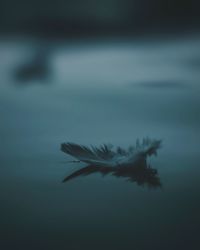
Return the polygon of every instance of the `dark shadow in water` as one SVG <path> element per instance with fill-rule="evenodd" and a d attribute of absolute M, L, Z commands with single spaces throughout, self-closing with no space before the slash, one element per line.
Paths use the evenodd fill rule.
<path fill-rule="evenodd" d="M 166 81 L 152 81 L 154 82 L 149 81 L 147 82 L 141 82 L 137 84 L 132 84 L 132 86 L 142 87 L 146 88 L 159 89 L 177 89 L 185 87 L 185 85 L 184 84 L 180 82 Z"/>
<path fill-rule="evenodd" d="M 17 82 L 18 85 L 27 85 L 33 83 L 33 81 L 38 80 L 42 83 L 47 83 L 47 81 L 46 81 L 50 73 L 49 64 L 49 50 L 47 49 L 39 49 L 35 54 L 30 61 L 20 66 L 19 67 L 16 71 L 15 74 L 15 78 Z"/>
<path fill-rule="evenodd" d="M 156 169 L 151 168 L 148 164 L 147 166 L 146 160 L 138 164 L 133 166 L 109 167 L 101 167 L 93 165 L 89 165 L 77 171 L 66 177 L 63 181 L 64 182 L 71 180 L 80 176 L 85 176 L 96 173 L 101 173 L 103 177 L 104 176 L 110 174 L 111 174 L 116 177 L 122 177 L 131 182 L 135 182 L 137 185 L 142 186 L 147 186 L 148 188 L 152 188 L 156 189 L 157 188 L 161 188 L 162 184 L 161 186 L 160 178 Z"/>

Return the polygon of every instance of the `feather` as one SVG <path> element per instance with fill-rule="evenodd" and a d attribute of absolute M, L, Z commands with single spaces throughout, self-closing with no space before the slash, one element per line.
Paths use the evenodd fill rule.
<path fill-rule="evenodd" d="M 62 143 L 61 146 L 61 151 L 62 151 L 70 155 L 83 162 L 90 163 L 98 165 L 107 165 L 109 161 L 113 158 L 114 154 L 108 145 L 103 145 L 98 148 L 92 146 L 91 148 L 84 146 L 72 143 Z"/>
<path fill-rule="evenodd" d="M 105 166 L 109 167 L 130 165 L 139 160 L 143 161 L 146 160 L 147 156 L 151 156 L 152 154 L 156 155 L 157 151 L 161 146 L 161 140 L 152 140 L 148 138 L 144 138 L 141 143 L 138 139 L 135 146 L 130 146 L 127 150 L 120 147 L 117 147 L 114 151 L 112 145 L 103 144 L 102 146 L 98 147 L 93 146 L 89 147 L 73 143 L 61 143 L 61 151 L 67 154 L 72 156 L 80 161 L 94 165 L 99 166 Z"/>
<path fill-rule="evenodd" d="M 156 188 L 161 187 L 161 183 L 156 169 L 154 169 L 147 165 L 146 157 L 153 155 L 152 154 L 156 155 L 157 151 L 161 146 L 161 140 L 153 140 L 146 138 L 141 141 L 137 140 L 135 146 L 130 146 L 127 150 L 120 147 L 117 147 L 114 151 L 112 145 L 108 145 L 104 144 L 98 148 L 93 146 L 89 147 L 72 143 L 61 143 L 61 150 L 65 153 L 74 157 L 80 162 L 81 161 L 89 164 L 87 166 L 82 168 L 76 171 L 65 178 L 62 182 L 66 182 L 77 177 L 89 175 L 95 173 L 100 173 L 104 176 L 108 174 L 111 174 L 116 177 L 122 177 L 126 179 L 131 182 L 136 182 L 138 185 L 147 186 L 150 188 Z M 76 160 L 71 162 L 77 162 Z"/>

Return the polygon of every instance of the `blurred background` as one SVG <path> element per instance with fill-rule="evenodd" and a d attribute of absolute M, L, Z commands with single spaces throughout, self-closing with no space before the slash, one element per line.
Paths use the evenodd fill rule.
<path fill-rule="evenodd" d="M 199 3 L 194 0 L 84 0 L 43 0 L 27 1 L 1 0 L 0 5 L 0 186 L 0 245 L 2 250 L 19 249 L 37 249 L 48 250 L 67 249 L 71 250 L 88 249 L 109 249 L 124 250 L 133 248 L 139 250 L 152 249 L 156 250 L 199 249 L 200 171 L 199 165 L 200 157 L 200 86 L 200 26 Z M 64 141 L 97 146 L 103 143 L 111 143 L 115 146 L 127 147 L 134 144 L 137 138 L 147 137 L 163 140 L 163 147 L 158 153 L 158 157 L 149 159 L 149 164 L 158 171 L 163 188 L 150 191 L 146 185 L 140 185 L 110 176 L 103 177 L 98 174 L 78 178 L 63 184 L 62 180 L 68 175 L 84 166 L 84 164 L 66 163 L 73 158 L 60 152 L 60 144 Z"/>
<path fill-rule="evenodd" d="M 172 1 L 162 0 L 163 1 L 155 0 L 106 0 L 108 1 L 91 0 L 83 1 L 77 0 L 73 1 L 69 0 L 31 1 L 26 1 L 22 0 L 16 1 L 9 0 L 7 1 L 1 1 L 1 32 L 5 33 L 10 32 L 23 33 L 39 36 L 50 36 L 54 38 L 59 36 L 63 37 L 95 35 L 128 34 L 139 34 L 155 31 L 163 33 L 167 31 L 176 31 L 179 29 L 186 31 L 197 28 L 200 20 L 198 9 L 199 8 L 198 1 L 192 0 L 176 0 Z"/>

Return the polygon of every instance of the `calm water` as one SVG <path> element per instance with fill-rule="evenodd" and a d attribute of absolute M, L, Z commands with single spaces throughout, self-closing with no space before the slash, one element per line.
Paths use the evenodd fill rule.
<path fill-rule="evenodd" d="M 199 165 L 200 155 L 200 115 L 199 106 L 200 54 L 199 45 L 200 39 L 196 37 L 164 41 L 88 41 L 72 43 L 68 42 L 53 43 L 46 49 L 36 41 L 6 41 L 2 39 L 0 43 L 0 114 L 1 118 L 0 129 L 0 157 L 1 161 L 0 180 L 1 249 L 67 249 L 71 250 L 82 249 L 142 249 L 199 249 L 200 171 Z M 149 159 L 152 166 L 158 170 L 163 188 L 154 190 L 110 176 L 103 177 L 98 174 L 77 178 L 64 184 L 60 182 L 65 177 L 85 164 L 64 163 L 71 158 L 60 151 L 60 143 L 67 141 L 89 145 L 94 144 L 109 143 L 126 147 L 145 136 L 163 140 L 163 146 L 156 157 Z"/>

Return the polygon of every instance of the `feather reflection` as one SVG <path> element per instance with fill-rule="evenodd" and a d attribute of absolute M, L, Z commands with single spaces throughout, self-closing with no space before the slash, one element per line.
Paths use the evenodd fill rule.
<path fill-rule="evenodd" d="M 114 176 L 120 178 L 118 177 L 124 178 L 130 182 L 136 183 L 137 185 L 141 186 L 145 186 L 149 188 L 161 188 L 161 183 L 159 175 L 157 169 L 152 168 L 151 166 L 147 164 L 146 159 L 145 161 L 141 162 L 134 166 L 115 167 L 101 167 L 93 165 L 89 165 L 74 172 L 70 175 L 66 176 L 63 182 L 67 182 L 68 181 L 81 176 L 87 176 L 91 174 L 98 173 L 102 174 L 102 176 L 104 176 L 110 174 Z"/>

